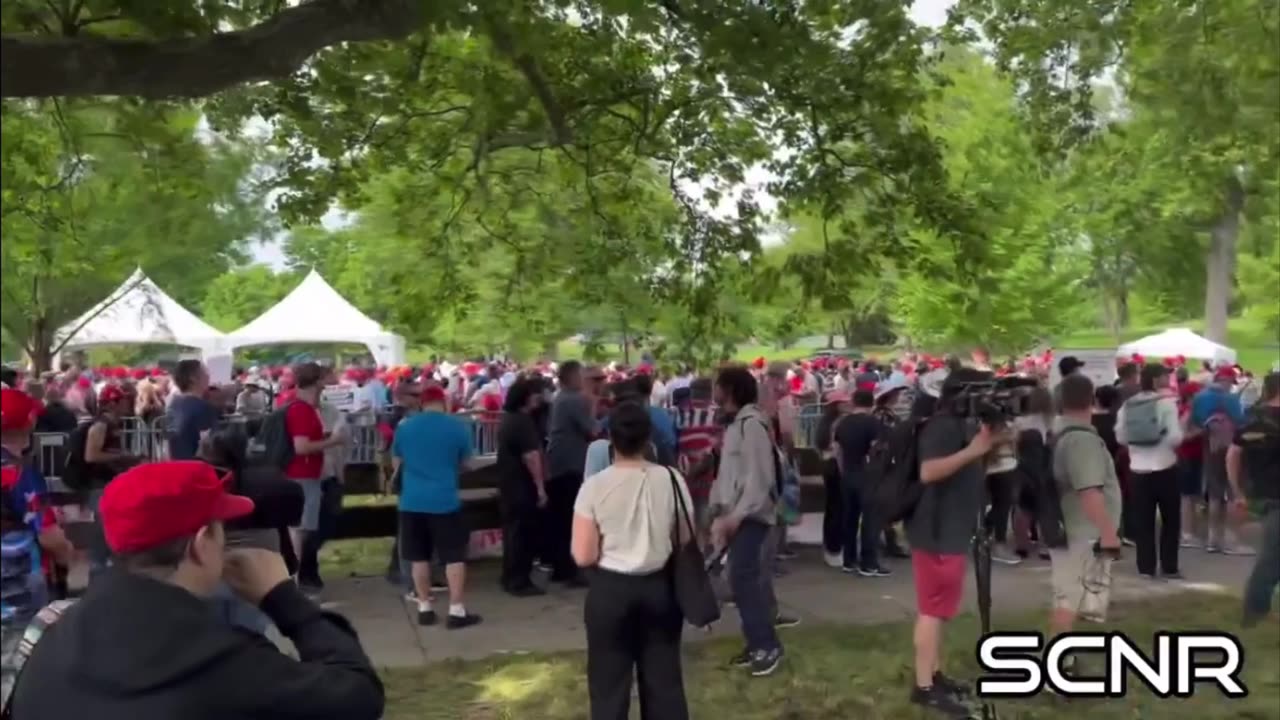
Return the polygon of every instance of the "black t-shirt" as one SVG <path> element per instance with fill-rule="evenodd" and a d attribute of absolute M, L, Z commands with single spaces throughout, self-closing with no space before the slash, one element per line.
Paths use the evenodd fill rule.
<path fill-rule="evenodd" d="M 536 422 L 529 414 L 518 412 L 504 412 L 500 421 L 497 437 L 497 454 L 496 463 L 503 492 L 514 493 L 514 497 L 531 497 L 534 491 L 533 479 L 522 457 L 527 453 L 543 449 Z"/>
<path fill-rule="evenodd" d="M 846 478 L 862 472 L 865 468 L 867 457 L 882 428 L 882 423 L 869 413 L 854 413 L 841 419 L 835 427 L 835 440 L 840 449 L 841 460 Z"/>
<path fill-rule="evenodd" d="M 1113 412 L 1095 413 L 1091 417 L 1093 426 L 1103 440 L 1110 454 L 1114 458 L 1119 449 L 1119 445 L 1116 434 L 1115 428 L 1117 415 Z"/>
<path fill-rule="evenodd" d="M 75 413 L 68 408 L 61 402 L 54 401 L 46 405 L 44 410 L 36 420 L 34 431 L 38 433 L 71 433 L 78 427 L 79 423 Z"/>
<path fill-rule="evenodd" d="M 977 526 L 977 520 L 984 501 L 985 469 L 983 462 L 979 460 L 964 466 L 949 478 L 927 485 L 918 505 L 906 524 L 908 539 L 913 549 L 942 554 L 967 554 Z M 920 462 L 946 457 L 962 450 L 967 446 L 972 433 L 963 419 L 947 415 L 941 415 L 930 419 L 921 429 L 918 437 Z"/>
<path fill-rule="evenodd" d="M 1244 487 L 1246 495 L 1252 499 L 1274 501 L 1280 501 L 1280 408 L 1261 404 L 1250 410 L 1243 425 L 1237 429 L 1232 443 L 1241 447 L 1243 457 Z"/>

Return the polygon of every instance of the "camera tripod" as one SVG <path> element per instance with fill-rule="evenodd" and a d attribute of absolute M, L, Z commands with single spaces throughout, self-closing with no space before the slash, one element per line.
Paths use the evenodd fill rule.
<path fill-rule="evenodd" d="M 978 529 L 972 544 L 972 549 L 980 619 L 981 632 L 984 637 L 991 632 L 991 602 L 992 598 L 991 577 L 992 562 L 990 537 L 986 530 L 985 519 L 986 507 L 979 509 Z M 981 720 L 1000 720 L 995 705 L 984 700 L 981 706 Z"/>

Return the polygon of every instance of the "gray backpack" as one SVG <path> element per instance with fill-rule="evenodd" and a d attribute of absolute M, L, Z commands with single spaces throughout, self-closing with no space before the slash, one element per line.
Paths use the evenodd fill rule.
<path fill-rule="evenodd" d="M 1149 447 L 1158 445 L 1166 435 L 1167 429 L 1163 427 L 1159 410 L 1159 396 L 1131 398 L 1124 406 L 1125 420 L 1123 428 L 1127 443 L 1132 446 Z"/>

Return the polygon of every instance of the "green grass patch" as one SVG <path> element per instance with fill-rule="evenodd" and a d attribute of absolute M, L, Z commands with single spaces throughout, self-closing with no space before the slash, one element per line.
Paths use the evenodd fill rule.
<path fill-rule="evenodd" d="M 393 537 L 329 541 L 325 544 L 320 553 L 319 559 L 322 577 L 333 578 L 356 577 L 381 577 L 387 568 Z"/>
<path fill-rule="evenodd" d="M 693 718 L 731 717 L 735 720 L 912 720 L 932 717 L 906 702 L 911 680 L 911 626 L 906 622 L 870 626 L 817 624 L 786 631 L 787 657 L 776 676 L 756 680 L 724 663 L 739 647 L 738 640 L 718 640 L 687 646 L 684 655 L 685 688 Z M 583 652 L 502 656 L 475 662 L 449 661 L 417 669 L 384 670 L 387 695 L 385 720 L 587 720 L 588 708 Z M 1161 700 L 1138 688 L 1126 699 L 1063 701 L 1053 696 L 999 703 L 997 707 L 1003 720 L 1042 720 L 1071 717 L 1092 720 L 1270 720 L 1280 711 L 1280 629 L 1274 621 L 1238 634 L 1247 645 L 1243 678 L 1251 693 L 1245 700 L 1226 700 L 1215 689 L 1201 689 L 1190 699 Z M 1148 644 L 1155 631 L 1165 629 L 1213 629 L 1239 616 L 1239 601 L 1226 596 L 1186 594 L 1114 609 L 1111 625 Z M 947 629 L 947 667 L 954 676 L 976 676 L 974 648 L 979 631 L 975 617 L 961 617 Z M 1043 628 L 1046 617 L 1042 614 L 997 618 L 998 628 Z M 640 715 L 633 703 L 632 718 Z"/>

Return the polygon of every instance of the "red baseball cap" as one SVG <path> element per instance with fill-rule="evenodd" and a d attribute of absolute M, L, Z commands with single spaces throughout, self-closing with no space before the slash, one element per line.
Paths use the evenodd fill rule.
<path fill-rule="evenodd" d="M 114 553 L 138 552 L 193 534 L 209 522 L 230 520 L 247 515 L 255 509 L 252 499 L 226 492 L 226 477 L 219 477 L 213 466 L 200 460 L 148 463 L 136 466 L 118 476 L 107 485 L 100 502 L 101 523 L 107 543 Z"/>
<path fill-rule="evenodd" d="M 34 424 L 35 418 L 39 416 L 43 410 L 43 404 L 26 393 L 16 389 L 2 388 L 0 392 L 0 429 L 6 431 L 26 429 Z"/>
<path fill-rule="evenodd" d="M 1215 381 L 1229 381 L 1234 382 L 1237 378 L 1237 373 L 1234 367 L 1228 366 L 1222 366 L 1215 371 L 1213 377 Z"/>
<path fill-rule="evenodd" d="M 119 386 L 108 384 L 102 388 L 99 394 L 98 401 L 101 404 L 111 403 L 125 398 L 125 393 Z"/>
<path fill-rule="evenodd" d="M 447 397 L 445 390 L 437 385 L 429 385 L 423 389 L 421 399 L 424 404 L 443 403 L 446 401 Z"/>

